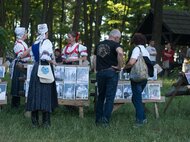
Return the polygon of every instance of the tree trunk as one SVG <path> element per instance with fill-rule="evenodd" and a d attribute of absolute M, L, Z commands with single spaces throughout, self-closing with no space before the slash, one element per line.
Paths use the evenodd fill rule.
<path fill-rule="evenodd" d="M 91 48 L 89 36 L 89 28 L 88 30 L 89 25 L 88 20 L 89 22 L 88 18 L 89 19 L 88 15 L 87 11 L 88 13 L 87 2 L 86 0 L 83 0 L 83 7 L 84 11 L 83 9 L 84 21 L 84 32 L 85 30 L 84 37 L 84 45 L 87 46 L 88 56 L 89 58 L 91 54 L 90 51 L 91 53 Z"/>
<path fill-rule="evenodd" d="M 163 11 L 163 1 L 161 0 L 156 0 L 154 4 L 155 4 L 154 7 L 154 13 L 153 28 L 152 38 L 155 42 L 155 46 L 157 51 L 157 62 L 159 63 L 161 62 L 160 58 L 161 59 L 162 48 L 161 47 L 161 43 L 162 27 L 162 17 L 163 13 L 162 15 Z"/>
<path fill-rule="evenodd" d="M 49 38 L 52 42 L 53 36 L 52 32 L 53 26 L 53 0 L 49 0 L 49 5 L 48 3 L 49 7 L 48 5 L 48 11 L 46 16 L 46 20 L 48 27 L 48 31 L 49 35 L 48 33 L 49 37 Z"/>
<path fill-rule="evenodd" d="M 82 2 L 82 0 L 76 0 L 75 12 L 74 17 L 72 31 L 73 31 L 77 32 L 79 29 L 79 18 L 80 20 L 79 16 L 80 17 Z"/>
<path fill-rule="evenodd" d="M 46 18 L 48 13 L 48 6 L 49 0 L 44 0 L 43 3 L 43 11 L 42 16 L 41 23 L 45 23 L 46 22 Z"/>
<path fill-rule="evenodd" d="M 0 0 L 0 26 L 4 27 L 5 26 L 5 22 L 6 20 L 5 17 L 6 19 L 5 15 L 6 17 L 5 12 L 5 1 L 4 0 Z"/>
<path fill-rule="evenodd" d="M 5 20 L 6 22 L 5 15 L 6 17 L 5 12 L 5 1 L 4 0 L 0 0 L 0 26 L 3 27 L 5 26 Z M 1 44 L 0 47 L 0 57 L 3 57 L 4 50 L 5 46 L 4 48 Z"/>
<path fill-rule="evenodd" d="M 93 38 L 94 40 L 93 31 L 94 31 L 93 28 L 94 17 L 95 15 L 94 10 L 95 12 L 94 8 L 95 10 L 95 1 L 93 0 L 91 4 L 90 18 L 89 16 L 90 19 L 89 24 L 90 29 L 89 30 L 89 41 L 91 42 L 90 45 L 91 46 L 90 49 L 89 54 L 90 52 L 89 57 L 91 56 L 91 52 L 93 55 L 92 49 L 93 47 L 92 46 L 94 42 Z"/>
<path fill-rule="evenodd" d="M 100 34 L 100 29 L 102 18 L 102 9 L 101 4 L 102 6 L 102 0 L 97 0 L 97 7 L 96 11 L 95 24 L 95 44 L 97 44 L 100 40 L 101 35 Z"/>
<path fill-rule="evenodd" d="M 30 0 L 22 0 L 22 13 L 21 22 L 21 26 L 26 28 L 27 29 L 28 29 L 29 23 L 29 19 L 30 15 L 29 17 L 30 13 L 30 5 L 29 7 L 30 3 Z"/>
<path fill-rule="evenodd" d="M 60 28 L 61 30 L 60 30 L 60 34 L 59 45 L 59 49 L 62 49 L 62 43 L 63 33 L 61 32 L 62 28 L 63 30 L 63 24 L 64 24 L 66 20 L 66 16 L 64 11 L 65 9 L 65 2 L 66 1 L 62 0 L 62 9 L 61 18 L 60 23 L 61 21 Z"/>

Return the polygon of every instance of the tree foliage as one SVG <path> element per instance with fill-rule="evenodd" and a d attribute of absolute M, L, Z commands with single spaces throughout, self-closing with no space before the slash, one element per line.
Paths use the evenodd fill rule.
<path fill-rule="evenodd" d="M 1 8 L 1 17 L 3 17 L 3 22 L 0 20 L 1 25 L 7 32 L 10 38 L 6 41 L 12 43 L 8 45 L 13 45 L 14 41 L 14 28 L 17 26 L 22 25 L 28 28 L 29 34 L 28 44 L 31 45 L 36 38 L 36 34 L 37 24 L 44 22 L 48 23 L 50 31 L 50 37 L 56 48 L 61 48 L 66 44 L 63 37 L 68 31 L 75 30 L 81 33 L 81 40 L 88 48 L 90 54 L 92 49 L 97 42 L 101 39 L 101 35 L 107 34 L 111 29 L 116 28 L 120 29 L 122 33 L 122 45 L 127 46 L 131 35 L 139 25 L 150 9 L 151 8 L 150 1 L 144 0 L 82 0 L 28 0 L 27 2 L 23 0 L 5 0 L 7 1 L 0 0 Z M 188 10 L 190 4 L 189 0 L 165 0 L 163 3 L 165 9 Z M 12 46 L 8 47 L 11 51 Z"/>

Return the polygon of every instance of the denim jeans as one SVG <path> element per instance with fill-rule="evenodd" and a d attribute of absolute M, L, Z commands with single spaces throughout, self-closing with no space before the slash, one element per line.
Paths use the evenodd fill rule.
<path fill-rule="evenodd" d="M 113 108 L 114 98 L 115 98 L 118 81 L 118 73 L 113 69 L 109 68 L 98 72 L 96 76 L 98 88 L 98 97 L 96 107 L 96 123 L 103 121 L 102 123 L 109 123 L 109 122 Z"/>
<path fill-rule="evenodd" d="M 135 108 L 136 114 L 136 122 L 139 123 L 143 123 L 143 122 L 146 118 L 144 108 L 142 101 L 142 93 L 147 83 L 147 80 L 141 82 L 137 82 L 131 81 L 131 86 L 133 95 L 132 96 L 132 102 Z"/>

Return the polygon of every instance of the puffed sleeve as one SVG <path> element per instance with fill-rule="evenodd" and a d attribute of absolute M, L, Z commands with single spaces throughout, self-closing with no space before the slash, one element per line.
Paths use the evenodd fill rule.
<path fill-rule="evenodd" d="M 87 47 L 83 45 L 79 44 L 79 50 L 80 56 L 88 56 L 87 49 Z"/>
<path fill-rule="evenodd" d="M 43 42 L 40 48 L 40 55 L 41 55 L 40 59 L 43 60 L 52 60 L 53 54 L 53 46 L 50 40 L 48 39 L 47 39 L 44 41 Z"/>
<path fill-rule="evenodd" d="M 19 43 L 17 43 L 16 45 L 15 43 L 14 50 L 13 48 L 15 55 L 16 53 L 17 57 L 21 56 L 23 54 L 24 50 L 23 46 Z"/>

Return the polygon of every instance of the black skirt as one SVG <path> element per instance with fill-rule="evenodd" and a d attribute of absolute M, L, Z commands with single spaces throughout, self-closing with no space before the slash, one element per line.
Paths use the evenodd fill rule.
<path fill-rule="evenodd" d="M 16 96 L 19 97 L 20 95 L 19 96 L 19 91 L 24 91 L 24 82 L 19 80 L 19 77 L 24 77 L 26 76 L 26 72 L 22 72 L 24 71 L 22 70 L 16 66 L 16 65 L 18 61 L 16 59 L 14 65 L 13 69 L 14 67 L 13 74 L 11 84 L 11 94 L 12 96 Z"/>
<path fill-rule="evenodd" d="M 33 67 L 31 74 L 29 85 L 28 96 L 27 100 L 26 109 L 28 111 L 33 111 L 38 110 L 52 112 L 53 109 L 58 106 L 57 94 L 55 80 L 54 82 L 49 84 L 43 83 L 41 83 L 38 76 L 37 75 L 38 70 L 39 62 L 36 62 Z M 41 62 L 41 64 L 47 64 L 47 62 Z M 53 72 L 53 68 L 52 66 L 52 70 Z"/>

